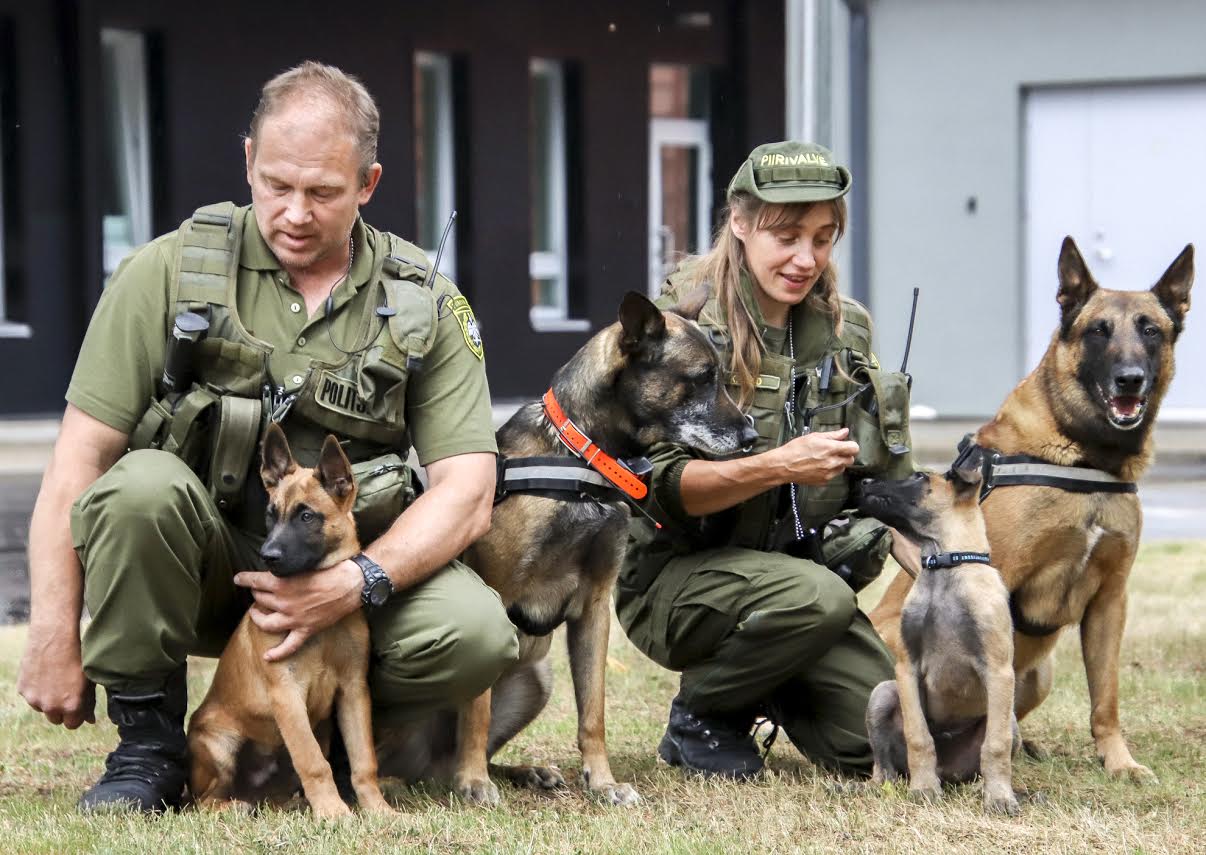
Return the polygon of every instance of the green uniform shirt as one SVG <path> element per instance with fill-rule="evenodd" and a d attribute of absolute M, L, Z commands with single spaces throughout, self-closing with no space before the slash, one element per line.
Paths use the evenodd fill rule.
<path fill-rule="evenodd" d="M 112 277 L 89 325 L 66 396 L 68 401 L 90 415 L 123 432 L 131 432 L 155 395 L 162 374 L 170 325 L 169 303 L 172 268 L 177 248 L 176 231 L 148 243 L 124 260 Z M 375 230 L 358 218 L 352 231 L 355 256 L 348 280 L 336 286 L 330 325 L 322 305 L 308 318 L 303 297 L 290 286 L 290 280 L 261 236 L 252 211 L 245 217 L 237 286 L 237 312 L 242 323 L 252 336 L 277 348 L 325 362 L 342 362 L 346 357 L 331 343 L 350 351 L 363 340 L 362 321 L 365 300 L 373 299 L 378 289 L 366 287 L 377 264 Z M 470 348 L 460 323 L 445 304 L 460 294 L 450 280 L 437 276 L 432 290 L 441 309 L 434 343 L 426 356 L 423 371 L 407 380 L 405 414 L 410 439 L 422 465 L 457 454 L 496 451 L 484 364 Z"/>

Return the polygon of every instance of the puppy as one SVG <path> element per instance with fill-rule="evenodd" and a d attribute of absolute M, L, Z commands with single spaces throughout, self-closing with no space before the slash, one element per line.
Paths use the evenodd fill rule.
<path fill-rule="evenodd" d="M 1011 757 L 1019 742 L 1014 715 L 1013 633 L 1006 589 L 997 571 L 989 562 L 989 543 L 977 496 L 981 478 L 979 469 L 953 469 L 945 475 L 918 473 L 904 480 L 891 482 L 868 479 L 861 484 L 859 508 L 894 528 L 920 547 L 923 568 L 905 600 L 900 627 L 904 650 L 896 665 L 896 680 L 879 683 L 868 702 L 866 721 L 874 759 L 873 781 L 897 780 L 907 769 L 912 796 L 924 801 L 940 799 L 940 781 L 963 782 L 980 773 L 984 781 L 984 809 L 1016 816 L 1020 809 L 1012 786 Z"/>
<path fill-rule="evenodd" d="M 254 761 L 267 761 L 284 743 L 314 813 L 327 819 L 351 813 L 339 795 L 326 756 L 329 745 L 329 725 L 316 738 L 315 725 L 328 721 L 334 709 L 350 760 L 353 786 L 361 808 L 376 813 L 393 813 L 380 792 L 371 729 L 368 687 L 369 635 L 365 618 L 358 609 L 310 640 L 295 655 L 278 662 L 265 662 L 262 655 L 281 641 L 281 634 L 262 631 L 245 615 L 222 654 L 208 694 L 191 719 L 188 736 L 191 764 L 190 789 L 197 804 L 214 809 L 264 797 L 254 781 L 247 783 Z M 283 577 L 335 564 L 360 552 L 352 511 L 356 490 L 348 460 L 334 436 L 326 437 L 317 468 L 301 469 L 293 459 L 283 431 L 272 423 L 263 440 L 261 477 L 268 493 L 268 535 L 259 553 L 273 573 Z"/>

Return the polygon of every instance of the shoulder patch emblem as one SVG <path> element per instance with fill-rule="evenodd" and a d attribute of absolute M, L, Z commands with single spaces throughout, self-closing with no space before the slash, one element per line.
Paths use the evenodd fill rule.
<path fill-rule="evenodd" d="M 480 360 L 484 360 L 484 352 L 483 343 L 479 328 L 472 310 L 467 299 L 463 295 L 458 295 L 451 300 L 449 307 L 458 322 L 467 345 L 473 354 Z"/>

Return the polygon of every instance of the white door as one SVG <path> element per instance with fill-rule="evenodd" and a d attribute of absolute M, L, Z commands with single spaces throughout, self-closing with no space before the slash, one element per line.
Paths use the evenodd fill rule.
<path fill-rule="evenodd" d="M 697 253 L 709 248 L 712 190 L 711 182 L 712 158 L 708 120 L 704 119 L 652 118 L 650 123 L 649 168 L 649 295 L 657 297 L 665 277 L 685 254 Z"/>
<path fill-rule="evenodd" d="M 1035 364 L 1046 348 L 1058 320 L 1056 267 L 1060 244 L 1065 234 L 1073 237 L 1100 286 L 1131 291 L 1150 288 L 1187 243 L 1196 243 L 1199 269 L 1206 258 L 1206 152 L 1206 82 L 1046 89 L 1029 92 L 1025 105 L 1026 133 L 1026 342 L 1027 370 Z M 1206 366 L 1206 298 L 1198 294 L 1176 349 L 1179 369 L 1161 411 L 1161 419 L 1206 421 L 1206 385 L 1200 373 Z"/>

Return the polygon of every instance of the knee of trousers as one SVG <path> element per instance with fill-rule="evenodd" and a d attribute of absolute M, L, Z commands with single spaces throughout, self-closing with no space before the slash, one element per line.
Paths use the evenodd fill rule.
<path fill-rule="evenodd" d="M 119 531 L 133 533 L 142 530 L 162 530 L 164 525 L 179 522 L 194 526 L 213 515 L 208 491 L 199 478 L 177 456 L 162 451 L 146 449 L 131 452 L 120 459 L 86 491 L 77 504 L 74 522 L 80 529 L 77 540 L 87 542 L 88 536 L 101 526 L 120 527 Z"/>
<path fill-rule="evenodd" d="M 441 625 L 425 627 L 402 626 L 405 636 L 391 642 L 374 644 L 377 656 L 372 675 L 372 692 L 375 706 L 421 709 L 460 704 L 473 699 L 492 686 L 502 673 L 518 660 L 519 649 L 516 632 L 495 592 L 483 585 L 480 589 L 464 595 L 456 604 L 456 608 Z"/>
<path fill-rule="evenodd" d="M 857 611 L 857 599 L 852 589 L 835 574 L 825 568 L 817 566 L 806 571 L 796 568 L 771 580 L 755 608 L 746 619 L 747 629 L 751 617 L 758 616 L 755 622 L 763 633 L 774 635 L 803 631 L 810 635 L 839 636 L 848 629 Z"/>

